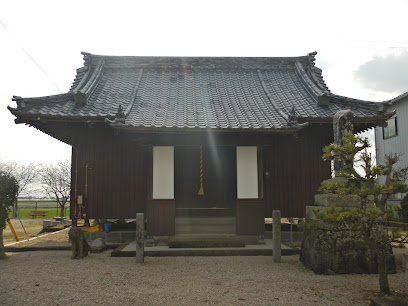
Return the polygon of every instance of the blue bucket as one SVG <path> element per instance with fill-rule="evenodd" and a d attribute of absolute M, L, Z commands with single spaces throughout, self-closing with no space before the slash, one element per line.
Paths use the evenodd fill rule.
<path fill-rule="evenodd" d="M 104 224 L 104 232 L 108 233 L 111 232 L 111 228 L 112 224 L 111 223 L 108 223 Z"/>

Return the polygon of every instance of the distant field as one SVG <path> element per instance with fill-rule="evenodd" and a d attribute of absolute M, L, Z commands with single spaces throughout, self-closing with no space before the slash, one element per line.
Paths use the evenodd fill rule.
<path fill-rule="evenodd" d="M 52 205 L 56 206 L 58 205 L 57 202 L 53 201 L 36 201 L 30 200 L 32 201 L 18 201 L 18 205 L 48 205 Z M 66 205 L 70 206 L 69 205 L 70 202 L 68 201 Z"/>
<path fill-rule="evenodd" d="M 20 201 L 19 199 L 18 203 L 19 205 L 21 204 L 25 205 L 23 204 L 37 204 L 35 203 L 40 204 L 53 204 L 57 205 L 58 204 L 54 201 Z"/>
<path fill-rule="evenodd" d="M 44 207 L 40 207 L 36 209 L 34 208 L 18 208 L 18 213 L 21 219 L 22 218 L 32 218 L 31 213 L 36 210 L 41 211 L 47 211 L 47 213 L 45 217 L 43 218 L 49 218 L 58 217 L 60 216 L 60 209 L 54 208 Z M 69 205 L 65 205 L 65 216 L 68 217 L 70 212 Z M 13 215 L 12 211 L 9 212 L 10 219 Z M 40 216 L 37 216 L 36 219 L 44 219 Z"/>

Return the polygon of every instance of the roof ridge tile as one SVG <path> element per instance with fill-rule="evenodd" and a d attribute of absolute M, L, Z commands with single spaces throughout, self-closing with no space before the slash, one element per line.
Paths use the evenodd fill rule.
<path fill-rule="evenodd" d="M 74 91 L 74 95 L 75 101 L 81 104 L 86 104 L 87 100 L 89 99 L 96 87 L 100 78 L 103 73 L 105 62 L 103 59 L 100 59 L 97 65 L 88 79 L 82 79 L 79 85 L 83 86 L 77 90 Z"/>

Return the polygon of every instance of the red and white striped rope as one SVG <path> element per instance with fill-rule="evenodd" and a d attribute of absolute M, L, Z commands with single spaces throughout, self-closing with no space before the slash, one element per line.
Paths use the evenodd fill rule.
<path fill-rule="evenodd" d="M 200 185 L 202 188 L 203 184 L 203 153 L 202 146 L 200 146 Z"/>

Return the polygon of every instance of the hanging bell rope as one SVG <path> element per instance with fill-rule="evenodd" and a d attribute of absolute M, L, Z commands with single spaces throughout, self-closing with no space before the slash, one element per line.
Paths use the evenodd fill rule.
<path fill-rule="evenodd" d="M 203 153 L 202 146 L 200 146 L 200 188 L 198 192 L 198 195 L 204 195 L 203 184 Z"/>

